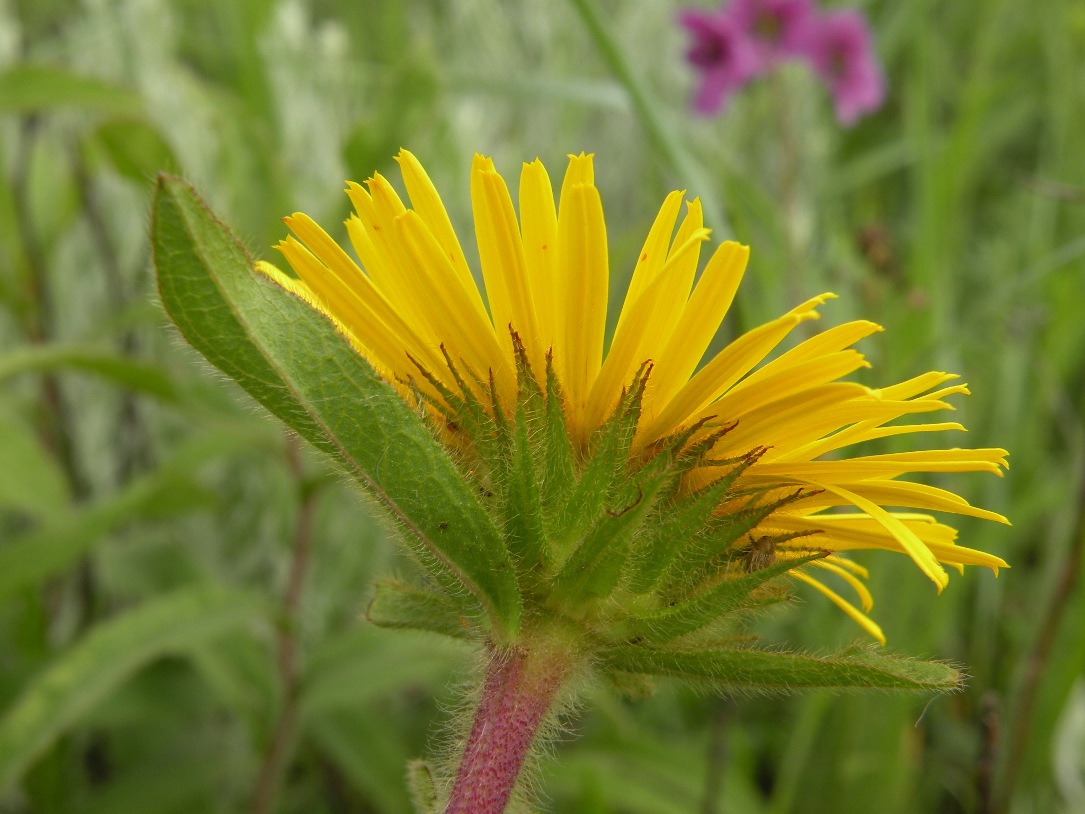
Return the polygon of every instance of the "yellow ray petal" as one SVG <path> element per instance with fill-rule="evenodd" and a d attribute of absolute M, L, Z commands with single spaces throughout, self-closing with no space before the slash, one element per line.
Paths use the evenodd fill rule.
<path fill-rule="evenodd" d="M 851 409 L 868 391 L 861 385 L 849 382 L 833 382 L 792 393 L 745 413 L 736 427 L 719 441 L 715 448 L 717 455 L 728 455 L 747 451 L 755 447 L 770 447 L 772 453 L 793 437 L 820 432 L 823 425 L 832 425 L 841 420 L 839 415 Z M 728 421 L 728 416 L 720 416 L 721 421 Z"/>
<path fill-rule="evenodd" d="M 326 266 L 295 239 L 287 238 L 277 247 L 322 305 L 320 309 L 344 324 L 369 352 L 367 356 L 397 377 L 403 378 L 418 375 L 409 362 L 408 353 L 424 364 L 438 366 L 441 362 L 431 347 L 422 341 L 396 311 L 390 307 L 375 290 L 365 288 L 368 282 L 360 273 L 350 285 L 342 279 L 333 268 Z"/>
<path fill-rule="evenodd" d="M 783 354 L 766 367 L 785 367 L 803 363 L 815 358 L 840 351 L 873 334 L 884 331 L 882 326 L 866 320 L 855 320 L 830 328 L 802 342 L 794 348 Z"/>
<path fill-rule="evenodd" d="M 513 358 L 513 349 L 510 328 L 518 333 L 524 343 L 530 362 L 537 371 L 543 369 L 546 349 L 540 341 L 536 317 L 520 233 L 510 195 L 503 179 L 482 156 L 476 155 L 472 168 L 471 193 L 477 243 L 495 330 L 506 357 Z"/>
<path fill-rule="evenodd" d="M 567 309 L 563 334 L 555 345 L 555 361 L 566 397 L 567 415 L 579 442 L 584 442 L 583 417 L 589 392 L 601 367 L 608 292 L 608 257 L 606 232 L 600 196 L 594 186 L 576 183 L 570 190 L 567 179 L 558 214 L 558 266 L 563 277 L 561 301 Z M 570 167 L 570 175 L 573 171 L 575 158 Z"/>
<path fill-rule="evenodd" d="M 347 191 L 358 215 L 348 219 L 346 223 L 349 238 L 364 268 L 376 287 L 395 309 L 411 322 L 417 332 L 435 347 L 442 341 L 423 317 L 416 303 L 415 290 L 418 285 L 411 272 L 407 258 L 390 241 L 393 231 L 391 218 L 385 221 L 377 209 L 368 191 L 354 182 L 349 182 Z"/>
<path fill-rule="evenodd" d="M 1009 521 L 1000 514 L 973 506 L 957 494 L 930 485 L 903 481 L 870 480 L 852 485 L 852 490 L 881 506 L 890 506 L 965 515 L 1009 525 Z M 809 511 L 837 506 L 855 505 L 849 500 L 845 500 L 830 494 L 823 493 L 800 499 L 795 505 Z"/>
<path fill-rule="evenodd" d="M 703 228 L 703 220 L 699 198 L 687 203 L 688 213 L 679 229 L 660 274 L 666 274 L 670 282 L 660 290 L 652 315 L 651 322 L 646 330 L 642 352 L 649 358 L 655 359 L 665 349 L 688 302 L 699 262 L 701 246 L 708 240 L 711 230 Z"/>
<path fill-rule="evenodd" d="M 327 307 L 303 281 L 288 276 L 268 261 L 257 261 L 255 269 L 274 283 L 300 299 L 329 319 L 340 333 L 347 338 L 357 352 L 369 362 L 380 376 L 394 388 L 404 400 L 411 401 L 415 398 L 409 386 L 382 363 L 377 356 L 360 341 L 349 327 L 334 316 Z M 415 384 L 432 397 L 439 398 L 437 390 L 427 381 L 415 379 Z"/>
<path fill-rule="evenodd" d="M 671 432 L 705 407 L 728 389 L 760 362 L 795 327 L 805 321 L 819 317 L 816 307 L 835 295 L 825 294 L 810 300 L 779 318 L 752 330 L 737 339 L 725 348 L 687 383 L 654 419 L 650 420 L 639 435 L 640 446 L 658 439 Z"/>
<path fill-rule="evenodd" d="M 412 206 L 422 219 L 451 262 L 456 277 L 467 292 L 472 293 L 477 307 L 481 312 L 485 311 L 480 294 L 450 219 L 438 193 L 427 173 L 414 155 L 402 148 L 396 159 Z"/>
<path fill-rule="evenodd" d="M 770 403 L 812 388 L 832 382 L 862 367 L 870 367 L 861 354 L 850 349 L 778 371 L 775 375 L 760 380 L 751 385 L 745 380 L 691 418 L 693 422 L 707 415 L 716 415 L 727 421 L 738 420 L 741 424 L 747 414 Z"/>
<path fill-rule="evenodd" d="M 617 324 L 616 335 L 622 328 L 628 314 L 640 299 L 645 289 L 657 276 L 666 261 L 671 237 L 681 205 L 684 191 L 673 191 L 665 199 L 648 234 L 633 271 Z"/>
<path fill-rule="evenodd" d="M 864 579 L 869 578 L 869 570 L 850 559 L 833 554 L 824 559 L 825 562 L 831 562 L 840 567 Z"/>
<path fill-rule="evenodd" d="M 765 443 L 772 446 L 774 458 L 782 460 L 795 459 L 794 449 L 804 448 L 844 425 L 870 420 L 883 423 L 907 413 L 926 412 L 953 408 L 948 403 L 936 401 L 925 401 L 887 402 L 877 397 L 875 392 L 865 388 L 851 399 L 842 402 L 833 410 L 810 411 L 805 422 L 791 422 L 785 427 L 774 426 L 762 414 L 759 420 L 766 439 Z M 742 434 L 734 433 L 722 442 L 732 448 L 739 439 L 745 439 L 753 428 L 752 421 L 748 417 Z"/>
<path fill-rule="evenodd" d="M 659 354 L 646 393 L 644 415 L 654 417 L 660 407 L 670 401 L 693 373 L 730 307 L 743 276 L 749 256 L 749 248 L 729 241 L 722 244 L 713 254 L 692 293 L 665 348 Z"/>
<path fill-rule="evenodd" d="M 797 460 L 808 460 L 815 459 L 831 451 L 865 441 L 898 435 L 925 432 L 937 432 L 954 430 L 967 431 L 964 426 L 956 422 L 945 422 L 926 424 L 898 425 L 883 427 L 877 421 L 864 421 L 846 428 L 826 438 L 796 449 L 788 453 L 788 459 Z"/>
<path fill-rule="evenodd" d="M 357 337 L 349 327 L 332 313 L 330 309 L 302 280 L 290 277 L 274 265 L 266 261 L 257 261 L 254 266 L 255 270 L 329 319 L 340 333 L 347 337 L 358 353 L 367 358 L 377 371 L 388 381 L 392 378 L 390 371 Z"/>
<path fill-rule="evenodd" d="M 846 569 L 835 563 L 824 560 L 816 560 L 808 564 L 813 567 L 828 571 L 836 575 L 846 582 L 859 596 L 863 611 L 869 613 L 873 606 L 873 599 L 868 589 L 862 582 Z"/>
<path fill-rule="evenodd" d="M 956 464 L 962 465 L 963 469 L 923 469 L 915 468 L 910 471 L 974 471 L 979 468 L 1001 475 L 1003 469 L 1009 469 L 1007 458 L 1009 454 L 1004 448 L 952 448 L 948 449 L 908 451 L 856 457 L 849 460 L 864 462 L 889 462 L 909 466 L 933 466 L 941 464 L 951 467 Z"/>
<path fill-rule="evenodd" d="M 876 520 L 866 514 L 837 514 L 799 516 L 783 514 L 773 517 L 764 533 L 822 532 L 818 539 L 828 548 L 839 551 L 876 549 L 907 553 L 901 543 Z M 990 568 L 996 572 L 1001 568 L 1009 567 L 1003 559 L 992 554 L 956 544 L 957 530 L 940 523 L 930 516 L 893 512 L 893 516 L 909 527 L 940 562 L 956 567 L 968 565 Z"/>
<path fill-rule="evenodd" d="M 874 638 L 884 645 L 886 641 L 885 636 L 881 628 L 865 614 L 838 594 L 817 580 L 802 571 L 791 571 L 794 577 L 806 583 L 821 593 L 836 605 Z"/>
<path fill-rule="evenodd" d="M 487 319 L 478 314 L 466 293 L 453 275 L 450 262 L 417 213 L 409 210 L 395 220 L 394 224 L 418 270 L 418 276 L 425 281 L 419 296 L 434 321 L 440 319 L 448 346 L 454 350 L 451 354 L 456 362 L 456 351 L 474 372 L 486 377 L 490 371 L 494 372 L 501 393 L 509 403 L 514 403 L 516 390 L 515 377 L 510 362 L 511 354 L 503 353 L 492 326 Z"/>
<path fill-rule="evenodd" d="M 877 389 L 884 399 L 891 400 L 903 400 L 912 398 L 944 382 L 959 378 L 956 374 L 935 371 L 931 371 L 912 378 L 898 384 Z"/>
<path fill-rule="evenodd" d="M 521 234 L 526 266 L 536 314 L 540 345 L 545 351 L 553 348 L 557 334 L 563 330 L 562 316 L 565 310 L 564 303 L 559 307 L 557 285 L 559 275 L 555 268 L 557 257 L 557 216 L 551 182 L 541 161 L 523 164 L 519 190 Z"/>
<path fill-rule="evenodd" d="M 559 207 L 564 204 L 566 191 L 578 185 L 594 186 L 594 154 L 586 154 L 582 152 L 578 155 L 568 154 L 569 161 L 563 181 L 561 196 Z"/>
<path fill-rule="evenodd" d="M 948 583 L 948 576 L 928 548 L 910 528 L 879 505 L 857 493 L 824 481 L 808 480 L 810 484 L 834 494 L 847 501 L 880 522 L 901 544 L 907 553 L 919 567 L 936 585 L 940 592 Z"/>
<path fill-rule="evenodd" d="M 641 363 L 650 360 L 652 337 L 661 337 L 665 340 L 673 326 L 675 292 L 682 286 L 682 275 L 687 273 L 686 260 L 697 251 L 698 245 L 709 237 L 706 229 L 689 236 L 681 250 L 673 253 L 661 271 L 646 289 L 634 308 L 629 310 L 627 321 L 619 327 L 603 365 L 589 395 L 584 422 L 588 432 L 599 427 L 616 404 L 623 387 L 628 385 Z"/>
<path fill-rule="evenodd" d="M 983 471 L 1002 476 L 1005 450 L 982 450 L 930 450 L 922 453 L 880 456 L 809 462 L 790 461 L 776 462 L 769 460 L 771 453 L 761 460 L 746 477 L 753 482 L 786 482 L 790 478 L 802 479 L 815 478 L 841 484 L 873 478 L 890 479 L 913 472 L 958 472 Z"/>

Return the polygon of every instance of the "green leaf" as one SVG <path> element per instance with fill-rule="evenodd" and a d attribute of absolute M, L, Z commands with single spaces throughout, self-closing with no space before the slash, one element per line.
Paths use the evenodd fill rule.
<path fill-rule="evenodd" d="M 117 172 L 129 179 L 141 184 L 150 183 L 160 171 L 177 171 L 179 164 L 172 148 L 157 128 L 143 119 L 125 117 L 110 120 L 98 126 L 93 136 L 94 141 L 103 151 Z"/>
<path fill-rule="evenodd" d="M 628 646 L 606 651 L 601 657 L 609 668 L 628 672 L 673 677 L 725 691 L 783 693 L 819 688 L 840 689 L 873 689 L 948 692 L 960 689 L 962 678 L 960 672 L 952 666 L 938 662 L 928 662 L 884 655 L 873 649 L 861 647 L 850 648 L 835 656 L 819 657 L 783 652 L 746 649 L 695 651 L 669 650 Z"/>
<path fill-rule="evenodd" d="M 411 814 L 412 808 L 403 780 L 405 768 L 411 756 L 411 748 L 404 737 L 401 713 L 372 705 L 368 708 L 342 709 L 316 716 L 305 724 L 306 734 L 343 773 L 349 782 L 364 793 L 375 810 L 389 814 Z"/>
<path fill-rule="evenodd" d="M 407 777 L 411 800 L 415 810 L 415 814 L 437 814 L 438 798 L 433 771 L 428 763 L 422 760 L 415 759 L 408 764 Z"/>
<path fill-rule="evenodd" d="M 444 449 L 434 439 L 420 418 L 351 346 L 322 315 L 254 272 L 252 261 L 227 228 L 215 219 L 190 186 L 171 177 L 160 176 L 154 204 L 152 234 L 161 298 L 169 314 L 192 345 L 280 419 L 341 464 L 395 517 L 418 559 L 445 585 L 451 577 L 468 589 L 486 613 L 497 640 L 512 641 L 520 625 L 521 599 L 511 560 L 497 528 Z"/>
<path fill-rule="evenodd" d="M 213 586 L 199 586 L 154 599 L 123 615 L 99 624 L 28 684 L 0 720 L 0 791 L 7 790 L 58 737 L 144 665 L 165 654 L 182 652 L 238 626 L 251 623 L 265 616 L 265 603 L 248 594 Z"/>
<path fill-rule="evenodd" d="M 46 452 L 30 427 L 6 411 L 0 410 L 0 469 L 0 507 L 22 511 L 38 517 L 49 516 L 67 508 L 69 496 L 64 474 L 56 460 Z"/>
<path fill-rule="evenodd" d="M 59 370 L 71 370 L 99 376 L 117 385 L 148 394 L 168 402 L 175 402 L 178 398 L 178 393 L 172 381 L 157 367 L 121 356 L 111 351 L 93 349 L 82 346 L 59 343 L 21 347 L 0 356 L 0 382 L 23 373 Z"/>
<path fill-rule="evenodd" d="M 306 666 L 301 699 L 301 717 L 304 722 L 311 717 L 339 711 L 357 709 L 387 694 L 400 691 L 406 686 L 420 686 L 435 691 L 447 681 L 450 673 L 465 669 L 471 650 L 463 643 L 426 635 L 393 633 L 368 625 L 363 625 L 322 642 Z"/>
<path fill-rule="evenodd" d="M 460 619 L 458 605 L 447 597 L 395 580 L 386 579 L 376 582 L 376 592 L 366 611 L 366 619 L 379 627 L 424 630 L 462 639 L 468 638 L 468 628 L 465 620 Z"/>
<path fill-rule="evenodd" d="M 770 566 L 736 578 L 722 581 L 687 600 L 668 607 L 630 617 L 624 632 L 628 639 L 636 638 L 647 644 L 659 644 L 694 631 L 721 617 L 733 612 L 749 604 L 751 594 L 770 580 L 806 563 L 827 556 L 828 551 L 817 551 L 796 559 L 780 561 Z"/>
<path fill-rule="evenodd" d="M 637 720 L 630 720 L 619 735 L 609 734 L 605 740 L 600 737 L 563 751 L 560 762 L 554 760 L 546 770 L 547 779 L 546 788 L 554 811 L 575 811 L 585 814 L 608 814 L 615 811 L 624 814 L 688 814 L 705 810 L 703 806 L 707 772 L 712 771 L 706 764 L 706 753 L 700 733 L 693 737 L 688 727 L 666 740 L 657 727 L 654 731 L 637 731 Z M 734 814 L 746 814 L 766 810 L 763 804 L 739 805 L 750 797 L 729 772 L 725 783 L 727 806 L 717 809 Z M 585 800 L 587 788 L 591 788 L 591 804 Z"/>
<path fill-rule="evenodd" d="M 164 751 L 148 755 L 140 755 L 133 763 L 124 765 L 124 771 L 115 771 L 108 782 L 94 784 L 85 801 L 72 814 L 124 814 L 132 812 L 143 814 L 165 814 L 178 811 L 206 810 L 212 801 L 220 797 L 223 784 L 229 782 L 231 777 L 229 761 L 217 760 L 209 761 L 205 753 L 198 750 L 185 750 L 170 743 Z"/>
<path fill-rule="evenodd" d="M 137 112 L 143 107 L 140 98 L 135 92 L 104 81 L 58 68 L 41 65 L 22 64 L 0 73 L 0 113 L 25 113 L 60 107 L 75 107 L 112 113 L 129 114 Z"/>
<path fill-rule="evenodd" d="M 194 470 L 208 461 L 221 456 L 249 442 L 236 432 L 209 434 L 180 447 L 172 458 L 159 469 L 133 479 L 119 493 L 62 513 L 0 547 L 0 602 L 22 588 L 40 583 L 70 567 L 119 525 L 143 518 L 160 518 L 187 511 L 206 502 L 208 495 L 192 478 Z"/>

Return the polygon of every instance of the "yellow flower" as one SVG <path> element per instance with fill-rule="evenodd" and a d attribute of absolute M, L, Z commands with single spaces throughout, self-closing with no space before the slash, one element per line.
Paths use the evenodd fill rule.
<path fill-rule="evenodd" d="M 917 509 L 1008 521 L 940 488 L 900 479 L 911 473 L 979 471 L 1001 474 L 1007 452 L 1000 449 L 945 449 L 844 458 L 837 451 L 868 440 L 901 434 L 965 429 L 957 423 L 892 424 L 903 416 L 953 408 L 944 398 L 969 391 L 950 374 L 931 372 L 890 387 L 874 389 L 840 379 L 869 364 L 852 345 L 882 328 L 867 321 L 849 322 L 816 335 L 764 362 L 799 324 L 819 318 L 818 307 L 835 295 L 822 294 L 741 336 L 697 369 L 735 295 L 747 264 L 749 248 L 729 241 L 716 248 L 694 286 L 702 246 L 709 238 L 697 199 L 690 201 L 675 233 L 684 193 L 672 192 L 664 202 L 639 255 L 609 349 L 603 350 L 609 286 L 609 258 L 603 210 L 590 155 L 571 156 L 556 206 L 549 177 L 539 160 L 523 165 L 519 188 L 519 220 L 507 186 L 490 159 L 476 156 L 472 165 L 471 196 L 487 308 L 440 197 L 417 159 L 404 149 L 398 158 L 411 208 L 378 173 L 363 186 L 350 182 L 347 191 L 355 211 L 345 223 L 357 262 L 308 216 L 298 213 L 284 219 L 292 234 L 278 245 L 298 280 L 263 262 L 259 270 L 327 315 L 363 356 L 408 399 L 413 386 L 440 400 L 440 386 L 418 375 L 421 368 L 449 391 L 460 391 L 449 361 L 479 384 L 491 380 L 499 404 L 516 405 L 517 382 L 513 332 L 520 338 L 532 370 L 544 369 L 549 352 L 560 384 L 569 435 L 583 449 L 611 413 L 644 361 L 651 361 L 633 454 L 646 455 L 654 442 L 696 425 L 701 436 L 731 425 L 711 450 L 713 460 L 757 454 L 737 484 L 767 501 L 803 491 L 764 519 L 749 537 L 748 567 L 809 553 L 809 534 L 833 554 L 790 572 L 827 596 L 873 636 L 884 642 L 882 631 L 867 615 L 873 602 L 861 579 L 867 571 L 838 552 L 875 548 L 906 553 L 941 590 L 949 579 L 941 564 L 1005 567 L 1001 558 L 955 544 L 956 531 Z M 858 596 L 858 607 L 820 580 L 830 574 L 844 581 Z M 705 467 L 688 476 L 688 490 L 713 481 L 713 470 Z"/>

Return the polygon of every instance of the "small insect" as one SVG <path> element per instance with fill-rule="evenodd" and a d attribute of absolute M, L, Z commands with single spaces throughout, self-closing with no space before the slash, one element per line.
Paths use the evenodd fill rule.
<path fill-rule="evenodd" d="M 772 566 L 776 561 L 776 547 L 773 538 L 769 536 L 762 536 L 757 538 L 751 538 L 751 545 L 744 557 L 745 571 L 751 573 Z"/>

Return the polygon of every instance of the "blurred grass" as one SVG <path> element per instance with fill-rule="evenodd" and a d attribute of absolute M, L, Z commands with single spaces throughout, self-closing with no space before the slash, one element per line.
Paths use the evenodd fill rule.
<path fill-rule="evenodd" d="M 470 234 L 467 182 L 471 151 L 488 152 L 508 175 L 537 154 L 559 173 L 565 152 L 596 151 L 618 292 L 663 194 L 677 186 L 719 203 L 708 225 L 753 245 L 751 268 L 725 337 L 827 288 L 841 294 L 824 319 L 872 318 L 888 328 L 863 346 L 875 365 L 869 380 L 885 384 L 935 367 L 964 372 L 975 396 L 958 404 L 970 445 L 1010 448 L 1013 469 L 1004 481 L 953 481 L 954 489 L 1013 518 L 1013 529 L 962 523 L 962 542 L 1003 555 L 1014 567 L 996 580 L 979 571 L 954 580 L 941 598 L 908 564 L 884 554 L 869 556 L 877 614 L 894 650 L 963 662 L 973 676 L 965 693 L 931 703 L 882 696 L 724 702 L 667 691 L 636 703 L 599 693 L 542 779 L 555 812 L 868 812 L 1004 812 L 1076 812 L 1085 809 L 1084 627 L 1085 465 L 1085 152 L 1085 8 L 1072 0 L 972 0 L 960 3 L 867 3 L 891 86 L 886 109 L 842 132 L 816 82 L 792 67 L 742 94 L 720 119 L 692 119 L 686 104 L 691 84 L 671 3 L 576 2 L 514 6 L 490 0 L 456 2 L 130 0 L 0 3 L 0 581 L 0 732 L 72 663 L 84 669 L 15 783 L 0 791 L 0 812 L 257 811 L 272 787 L 279 811 L 408 812 L 403 769 L 443 719 L 436 706 L 470 655 L 438 642 L 371 629 L 361 620 L 373 577 L 396 570 L 395 553 L 356 495 L 179 345 L 153 303 L 145 220 L 153 172 L 169 168 L 188 176 L 265 258 L 294 209 L 334 224 L 346 214 L 342 180 L 391 170 L 394 151 L 406 145 L 426 162 L 462 234 Z M 261 596 L 268 610 L 241 627 L 165 655 L 146 644 L 125 661 L 85 655 L 109 633 L 200 586 Z M 764 635 L 827 650 L 859 635 L 832 607 L 816 598 L 759 624 Z M 296 646 L 295 679 L 283 688 L 283 642 Z"/>

